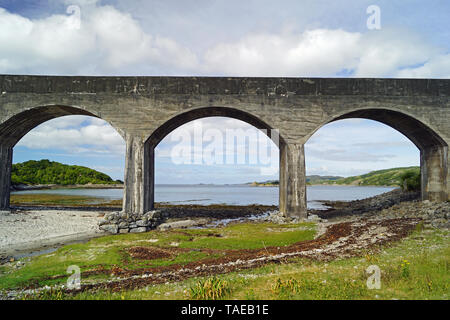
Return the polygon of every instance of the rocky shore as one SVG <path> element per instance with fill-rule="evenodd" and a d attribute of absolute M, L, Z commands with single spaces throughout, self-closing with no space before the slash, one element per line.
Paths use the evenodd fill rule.
<path fill-rule="evenodd" d="M 309 214 L 314 214 L 324 219 L 328 219 L 361 214 L 371 212 L 378 211 L 406 201 L 410 201 L 419 200 L 420 196 L 420 192 L 405 192 L 400 189 L 394 189 L 394 190 L 372 197 L 360 200 L 346 202 L 342 201 L 321 201 L 322 204 L 331 208 L 326 210 L 310 210 Z"/>
<path fill-rule="evenodd" d="M 178 206 L 168 205 L 159 205 L 158 209 L 150 211 L 142 215 L 132 215 L 122 212 L 108 212 L 105 216 L 99 223 L 100 229 L 113 234 L 122 233 L 134 233 L 145 232 L 158 227 L 159 225 L 164 224 L 166 228 L 172 228 L 170 223 L 191 227 L 201 225 L 205 225 L 215 220 L 232 219 L 242 219 L 260 216 L 270 211 L 278 210 L 276 206 L 253 205 L 243 206 L 221 205 L 210 205 L 206 206 L 196 205 L 182 205 Z"/>
<path fill-rule="evenodd" d="M 141 216 L 132 216 L 119 212 L 66 209 L 47 210 L 42 208 L 38 210 L 14 210 L 10 212 L 0 212 L 0 258 L 10 257 L 19 253 L 36 251 L 54 245 L 59 245 L 112 233 L 145 232 L 152 229 L 158 228 L 162 230 L 173 228 L 184 228 L 222 225 L 220 224 L 247 221 L 268 221 L 278 223 L 287 223 L 293 220 L 280 214 L 275 206 L 238 206 L 216 205 L 207 206 L 189 205 L 176 206 L 164 205 Z M 435 228 L 449 228 L 450 202 L 437 203 L 428 201 L 419 201 L 419 193 L 406 193 L 399 190 L 394 190 L 384 194 L 362 200 L 347 202 L 333 202 L 327 201 L 323 204 L 333 207 L 326 210 L 310 210 L 308 220 L 317 222 L 324 226 L 337 222 L 370 219 L 382 220 L 404 218 L 416 218 Z"/>
<path fill-rule="evenodd" d="M 19 185 L 11 185 L 10 190 L 13 191 L 39 190 L 52 189 L 77 189 L 81 188 L 86 189 L 121 189 L 124 187 L 123 184 L 94 184 L 72 185 L 64 185 L 50 184 L 28 185 L 21 184 Z"/>

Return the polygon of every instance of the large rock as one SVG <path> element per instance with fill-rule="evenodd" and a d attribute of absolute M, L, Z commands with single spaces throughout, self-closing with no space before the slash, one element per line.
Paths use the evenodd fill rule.
<path fill-rule="evenodd" d="M 104 218 L 102 219 L 98 222 L 99 227 L 100 226 L 102 226 L 110 223 L 110 221 Z"/>
<path fill-rule="evenodd" d="M 129 227 L 129 223 L 124 221 L 122 223 L 121 221 L 118 225 L 118 228 L 121 229 L 128 229 Z"/>
<path fill-rule="evenodd" d="M 164 223 L 160 224 L 157 228 L 158 230 L 162 230 L 162 231 L 171 229 L 182 228 L 186 228 L 196 226 L 202 226 L 204 225 L 209 221 L 205 219 L 199 219 L 197 220 L 184 220 L 172 222 Z"/>
<path fill-rule="evenodd" d="M 100 226 L 100 229 L 110 233 L 117 234 L 119 229 L 118 225 L 114 224 L 107 224 Z"/>
<path fill-rule="evenodd" d="M 145 227 L 137 227 L 139 228 L 134 228 L 129 231 L 131 233 L 139 233 L 146 232 L 147 230 L 147 228 Z"/>
<path fill-rule="evenodd" d="M 149 224 L 147 220 L 148 219 L 144 219 L 142 220 L 138 220 L 136 221 L 136 225 L 139 227 L 147 227 Z"/>

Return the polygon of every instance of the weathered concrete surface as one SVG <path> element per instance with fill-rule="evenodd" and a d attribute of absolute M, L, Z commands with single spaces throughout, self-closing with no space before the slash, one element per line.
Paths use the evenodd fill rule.
<path fill-rule="evenodd" d="M 435 147 L 437 146 L 422 150 L 421 151 L 421 171 L 422 179 L 421 183 L 422 191 L 422 200 L 441 201 L 447 199 L 446 189 L 442 186 L 443 182 L 448 181 L 448 176 L 446 178 L 445 173 L 448 173 L 448 147 Z"/>
<path fill-rule="evenodd" d="M 153 209 L 154 197 L 154 148 L 149 147 L 143 140 L 133 136 L 125 136 L 126 148 L 125 169 L 124 186 L 123 209 L 125 212 L 136 213 L 144 213 Z"/>
<path fill-rule="evenodd" d="M 0 210 L 4 209 L 8 209 L 10 204 L 10 189 L 11 179 L 12 161 L 12 157 L 13 151 L 11 147 L 5 146 L 0 144 Z"/>
<path fill-rule="evenodd" d="M 2 155 L 2 165 L 0 171 L 0 208 L 8 208 L 9 189 L 5 186 L 8 175 L 8 148 L 12 148 L 27 132 L 44 121 L 64 115 L 77 114 L 96 116 L 109 122 L 125 138 L 127 146 L 124 200 L 124 211 L 142 213 L 151 209 L 153 204 L 153 149 L 165 135 L 177 127 L 191 120 L 209 116 L 226 116 L 245 121 L 261 129 L 280 129 L 280 149 L 286 144 L 286 172 L 280 171 L 280 180 L 284 181 L 280 196 L 280 205 L 287 214 L 304 215 L 305 207 L 302 192 L 302 164 L 293 165 L 292 160 L 304 161 L 304 156 L 287 151 L 296 149 L 302 152 L 302 146 L 316 130 L 333 120 L 357 117 L 380 121 L 398 130 L 409 138 L 421 151 L 424 190 L 423 199 L 448 200 L 450 180 L 448 169 L 449 158 L 447 148 L 450 141 L 450 79 L 392 79 L 252 78 L 176 77 L 73 77 L 0 75 L 0 148 Z"/>
<path fill-rule="evenodd" d="M 279 207 L 281 212 L 288 213 L 291 215 L 306 218 L 307 207 L 306 188 L 306 173 L 305 164 L 304 145 L 296 144 L 285 144 L 280 147 L 280 163 L 279 167 L 280 173 Z"/>

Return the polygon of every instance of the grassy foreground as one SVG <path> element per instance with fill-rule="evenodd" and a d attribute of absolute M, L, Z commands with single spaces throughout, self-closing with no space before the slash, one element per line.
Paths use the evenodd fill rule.
<path fill-rule="evenodd" d="M 117 292 L 102 291 L 92 292 L 84 292 L 71 296 L 56 292 L 24 297 L 44 299 L 252 299 L 449 299 L 450 263 L 449 231 L 433 229 L 424 229 L 420 224 L 416 231 L 406 238 L 388 248 L 381 248 L 358 257 L 322 262 L 296 258 L 285 264 L 268 264 L 262 267 L 210 277 L 199 277 L 171 283 L 152 285 L 142 288 Z M 123 250 L 131 246 L 151 246 L 165 248 L 176 245 L 177 248 L 208 248 L 212 249 L 261 248 L 272 245 L 279 246 L 313 238 L 315 231 L 315 224 L 276 225 L 265 223 L 239 224 L 220 229 L 198 230 L 175 230 L 165 233 L 153 231 L 145 234 L 113 236 L 94 239 L 88 243 L 63 247 L 54 253 L 34 258 L 22 269 L 14 270 L 2 266 L 0 278 L 0 288 L 5 289 L 37 283 L 41 286 L 64 282 L 65 278 L 54 280 L 45 280 L 50 275 L 64 274 L 69 265 L 78 264 L 83 271 L 101 265 L 105 268 L 140 268 L 172 264 L 204 259 L 206 254 L 195 250 L 168 258 L 149 260 L 134 260 Z M 368 289 L 366 283 L 370 275 L 365 271 L 369 265 L 377 265 L 381 270 L 381 289 Z M 92 277 L 82 277 L 83 283 L 106 276 L 98 276 Z"/>
<path fill-rule="evenodd" d="M 0 290 L 24 287 L 32 285 L 41 286 L 66 283 L 66 269 L 73 264 L 79 266 L 82 272 L 100 268 L 104 270 L 135 270 L 143 268 L 153 268 L 178 264 L 184 264 L 208 258 L 219 258 L 225 254 L 225 250 L 248 249 L 257 249 L 272 246 L 285 246 L 300 241 L 313 240 L 315 233 L 315 223 L 308 223 L 277 225 L 266 223 L 247 223 L 231 225 L 223 228 L 159 231 L 155 230 L 141 234 L 128 234 L 107 236 L 93 239 L 86 243 L 69 245 L 63 247 L 52 253 L 30 258 L 24 267 L 17 270 L 0 265 Z M 151 253 L 161 255 L 161 258 L 143 259 L 132 255 L 136 248 L 156 249 Z M 83 276 L 83 281 L 91 279 Z M 58 279 L 50 279 L 54 276 Z"/>
<path fill-rule="evenodd" d="M 108 207 L 112 206 L 120 208 L 123 200 L 113 200 L 108 202 L 103 198 L 96 197 L 92 196 L 74 195 L 69 195 L 38 193 L 17 193 L 15 194 L 11 194 L 10 199 L 11 205 L 16 206 L 65 206 L 78 207 L 91 206 Z"/>

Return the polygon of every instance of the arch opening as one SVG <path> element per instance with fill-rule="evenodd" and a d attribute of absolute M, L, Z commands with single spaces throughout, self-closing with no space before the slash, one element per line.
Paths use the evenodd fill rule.
<path fill-rule="evenodd" d="M 108 161 L 103 166 L 91 160 L 103 156 L 109 151 L 101 149 L 101 143 L 107 143 L 111 138 L 111 131 L 117 140 L 121 140 L 123 145 L 123 138 L 118 130 L 95 114 L 80 108 L 68 106 L 52 105 L 33 108 L 17 114 L 4 122 L 0 126 L 0 155 L 3 168 L 0 171 L 0 209 L 9 209 L 10 203 L 11 177 L 16 183 L 23 181 L 15 173 L 12 178 L 12 169 L 13 160 L 17 159 L 22 162 L 34 160 L 26 165 L 38 165 L 46 163 L 50 166 L 58 164 L 54 161 L 64 164 L 84 166 L 99 171 L 99 174 L 89 173 L 93 177 L 85 178 L 65 177 L 57 180 L 57 184 L 67 184 L 74 181 L 78 184 L 91 183 L 96 184 L 102 181 L 110 183 L 107 176 L 114 175 L 113 182 L 122 183 L 123 173 L 109 172 L 104 176 L 102 172 Z M 75 130 L 73 126 L 77 121 L 82 122 L 91 121 L 93 124 L 81 126 Z M 123 161 L 123 151 L 114 145 L 115 151 L 119 152 L 121 161 Z M 60 127 L 62 123 L 71 126 L 70 130 L 64 131 L 64 127 Z M 93 132 L 100 128 L 105 128 L 106 132 Z M 54 128 L 50 131 L 40 130 L 43 128 Z M 39 178 L 50 181 L 48 176 Z M 51 161 L 40 161 L 47 157 Z M 19 143 L 24 141 L 28 141 L 23 146 Z M 64 141 L 69 141 L 69 145 L 65 145 Z M 13 158 L 14 152 L 20 152 Z M 33 129 L 38 130 L 39 134 L 37 135 Z M 28 133 L 32 134 L 31 141 Z M 75 144 L 80 147 L 69 146 Z M 38 152 L 33 151 L 42 148 Z M 83 142 L 87 146 L 82 146 Z"/>
<path fill-rule="evenodd" d="M 278 130 L 274 130 L 268 124 L 256 117 L 246 112 L 232 108 L 222 107 L 205 107 L 184 112 L 173 117 L 157 128 L 145 142 L 141 152 L 137 151 L 136 147 L 133 147 L 133 143 L 128 143 L 129 147 L 127 154 L 130 154 L 130 158 L 126 165 L 130 174 L 126 179 L 132 183 L 125 183 L 125 187 L 129 190 L 125 196 L 129 199 L 127 208 L 124 203 L 124 211 L 129 212 L 146 212 L 154 207 L 155 187 L 155 147 L 174 130 L 192 121 L 202 119 L 217 117 L 224 117 L 239 120 L 257 129 L 256 131 L 267 140 L 274 142 L 275 146 L 284 145 L 284 140 L 279 135 Z M 137 182 L 142 181 L 142 188 L 132 187 Z M 132 164 L 137 162 L 142 164 L 137 168 Z M 277 170 L 278 168 L 278 152 L 277 154 Z"/>
<path fill-rule="evenodd" d="M 254 204 L 265 206 L 278 206 L 278 193 L 276 188 L 256 188 L 264 183 L 269 184 L 279 179 L 279 150 L 275 143 L 268 138 L 266 134 L 246 122 L 227 117 L 203 117 L 186 123 L 173 130 L 155 147 L 155 199 L 156 203 L 167 202 L 173 205 L 180 204 L 215 205 L 220 204 L 244 206 Z M 264 155 L 260 155 L 264 149 Z"/>
<path fill-rule="evenodd" d="M 448 148 L 447 144 L 437 133 L 424 123 L 404 113 L 399 112 L 386 109 L 363 109 L 346 113 L 334 118 L 325 124 L 336 124 L 340 121 L 345 121 L 351 119 L 357 119 L 372 120 L 387 126 L 394 131 L 399 133 L 416 146 L 420 154 L 417 158 L 417 165 L 420 166 L 420 188 L 421 198 L 430 200 L 443 201 L 448 199 L 447 187 L 448 173 L 448 165 L 447 167 L 448 156 L 447 152 Z M 359 135 L 371 135 L 371 132 L 360 132 Z M 350 135 L 344 139 L 352 139 L 352 135 Z M 380 143 L 377 148 L 384 147 Z M 398 150 L 390 150 L 395 154 Z M 317 129 L 313 134 L 316 134 Z M 406 162 L 405 166 L 409 165 Z"/>

